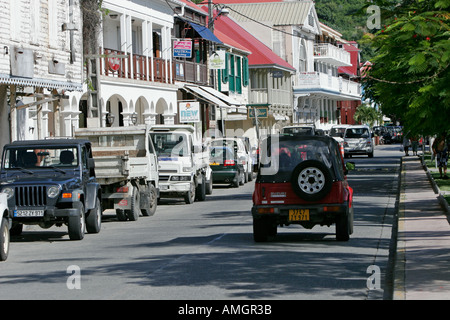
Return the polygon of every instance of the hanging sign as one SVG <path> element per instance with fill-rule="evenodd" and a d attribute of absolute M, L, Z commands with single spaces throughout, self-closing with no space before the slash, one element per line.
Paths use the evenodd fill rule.
<path fill-rule="evenodd" d="M 210 69 L 225 69 L 226 65 L 225 62 L 226 56 L 226 52 L 223 50 L 220 50 L 213 52 L 211 56 L 209 58 L 209 65 Z"/>
<path fill-rule="evenodd" d="M 116 70 L 117 72 L 120 68 L 121 63 L 120 58 L 114 57 L 109 57 L 108 60 L 108 64 L 110 69 L 115 72 Z"/>
<path fill-rule="evenodd" d="M 179 119 L 181 123 L 198 122 L 200 122 L 200 103 L 197 101 L 184 101 L 179 102 Z"/>
<path fill-rule="evenodd" d="M 173 43 L 173 55 L 174 57 L 191 58 L 192 56 L 192 41 L 190 40 L 174 40 Z"/>

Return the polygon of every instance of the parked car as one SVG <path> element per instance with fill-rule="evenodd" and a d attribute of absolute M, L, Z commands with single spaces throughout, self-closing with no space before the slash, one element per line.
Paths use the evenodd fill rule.
<path fill-rule="evenodd" d="M 4 261 L 8 258 L 10 239 L 10 223 L 9 212 L 7 204 L 7 195 L 4 193 L 0 193 L 0 215 L 1 213 L 0 220 L 0 261 Z"/>
<path fill-rule="evenodd" d="M 212 174 L 214 183 L 230 183 L 234 187 L 239 187 L 239 185 L 243 185 L 245 180 L 244 174 L 245 174 L 244 166 L 239 162 L 237 158 L 237 154 L 230 148 L 226 146 L 214 146 L 210 148 L 210 166 L 212 170 Z"/>
<path fill-rule="evenodd" d="M 58 226 L 67 225 L 70 240 L 83 240 L 86 230 L 90 233 L 100 233 L 102 212 L 101 201 L 101 188 L 95 177 L 94 160 L 92 156 L 91 144 L 88 140 L 76 139 L 47 139 L 45 140 L 33 140 L 15 141 L 4 146 L 0 176 L 1 180 L 0 191 L 7 194 L 8 206 L 12 220 L 11 234 L 17 235 L 21 233 L 24 224 L 38 225 L 44 228 L 49 228 L 54 225 Z"/>
<path fill-rule="evenodd" d="M 354 125 L 347 128 L 346 129 L 344 137 L 344 156 L 345 158 L 349 157 L 353 155 L 368 155 L 371 159 L 374 155 L 374 147 L 372 138 L 372 134 L 369 127 L 365 125 Z"/>
<path fill-rule="evenodd" d="M 244 183 L 248 181 L 248 177 L 251 172 L 252 174 L 252 165 L 248 165 L 252 163 L 252 159 L 251 154 L 247 152 L 244 142 L 241 138 L 231 138 L 225 137 L 223 138 L 217 138 L 210 141 L 210 147 L 214 147 L 218 146 L 227 147 L 233 151 L 237 163 L 244 168 L 243 179 Z M 214 181 L 214 176 L 213 179 Z"/>
<path fill-rule="evenodd" d="M 246 181 L 252 181 L 253 179 L 253 168 L 255 161 L 253 153 L 252 155 L 252 150 L 250 142 L 250 139 L 247 137 L 241 137 L 240 139 L 243 141 L 245 149 L 247 161 L 246 162 L 246 178 L 245 176 Z"/>
<path fill-rule="evenodd" d="M 350 127 L 352 125 L 345 124 L 341 124 L 343 125 L 336 125 L 331 128 L 329 135 L 337 141 L 340 147 L 341 152 L 344 156 L 344 137 L 346 128 Z"/>
<path fill-rule="evenodd" d="M 337 143 L 333 138 L 326 136 L 313 136 L 281 135 L 277 138 L 269 137 L 262 142 L 261 155 L 261 166 L 256 179 L 253 200 L 252 214 L 253 218 L 253 234 L 255 242 L 266 241 L 268 237 L 276 235 L 278 226 L 286 226 L 292 224 L 298 224 L 309 230 L 316 225 L 336 225 L 336 236 L 337 240 L 347 241 L 353 230 L 353 190 L 348 184 L 346 178 L 347 169 L 345 165 Z M 349 167 L 355 164 L 349 163 Z"/>

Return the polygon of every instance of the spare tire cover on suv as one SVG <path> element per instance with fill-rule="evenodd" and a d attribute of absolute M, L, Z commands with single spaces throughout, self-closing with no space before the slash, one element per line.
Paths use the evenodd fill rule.
<path fill-rule="evenodd" d="M 292 174 L 291 182 L 294 192 L 301 198 L 306 201 L 317 201 L 325 197 L 330 192 L 332 185 L 332 176 L 328 167 L 323 163 L 317 160 L 306 160 L 296 166 Z"/>

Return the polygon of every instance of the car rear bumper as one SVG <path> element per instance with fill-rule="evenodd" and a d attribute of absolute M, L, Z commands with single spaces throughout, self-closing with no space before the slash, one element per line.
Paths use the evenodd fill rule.
<path fill-rule="evenodd" d="M 325 204 L 316 205 L 318 204 L 296 205 L 281 205 L 277 206 L 269 205 L 256 205 L 252 207 L 252 215 L 254 219 L 272 219 L 279 225 L 300 224 L 307 228 L 311 228 L 315 225 L 330 225 L 336 222 L 337 219 L 343 215 L 348 214 L 349 210 L 348 202 L 344 203 L 336 204 Z"/>

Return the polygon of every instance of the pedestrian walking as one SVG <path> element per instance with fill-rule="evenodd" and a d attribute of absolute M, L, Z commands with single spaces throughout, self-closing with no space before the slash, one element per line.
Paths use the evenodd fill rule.
<path fill-rule="evenodd" d="M 411 144 L 409 137 L 408 138 L 409 132 L 404 136 L 403 141 L 403 145 L 404 151 L 406 156 L 409 156 L 409 148 Z"/>
<path fill-rule="evenodd" d="M 414 135 L 411 138 L 411 146 L 413 154 L 413 155 L 417 155 L 418 146 L 419 144 L 419 140 L 418 136 Z"/>
<path fill-rule="evenodd" d="M 433 154 L 436 158 L 437 163 L 438 165 L 440 177 L 442 179 L 448 179 L 447 172 L 448 150 L 447 144 L 446 141 L 446 134 L 442 133 L 439 137 L 435 139 L 432 145 L 432 148 Z"/>

